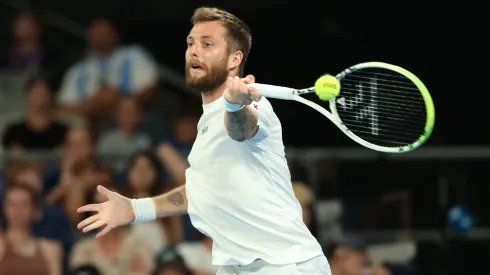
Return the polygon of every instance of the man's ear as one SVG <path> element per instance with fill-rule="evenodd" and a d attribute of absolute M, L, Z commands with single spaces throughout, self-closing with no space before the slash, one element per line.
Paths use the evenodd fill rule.
<path fill-rule="evenodd" d="M 232 70 L 239 67 L 241 65 L 243 58 L 243 52 L 239 51 L 236 51 L 236 52 L 230 55 L 228 62 L 228 67 L 231 71 Z"/>

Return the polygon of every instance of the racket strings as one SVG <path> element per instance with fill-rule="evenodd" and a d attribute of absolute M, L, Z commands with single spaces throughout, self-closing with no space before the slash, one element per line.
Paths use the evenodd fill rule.
<path fill-rule="evenodd" d="M 395 125 L 391 124 L 381 123 L 378 122 L 378 127 L 381 128 L 390 127 L 391 129 L 400 131 L 400 134 L 408 136 L 413 137 L 414 134 L 420 134 L 419 129 L 415 127 L 412 127 L 408 128 L 404 126 L 400 125 Z M 356 125 L 357 128 L 362 129 L 371 129 L 371 125 Z M 341 121 L 345 123 L 348 122 L 354 124 L 358 121 L 354 119 L 345 119 Z"/>
<path fill-rule="evenodd" d="M 409 86 L 411 84 L 404 81 L 394 80 L 390 80 L 379 78 L 376 79 L 379 81 L 377 84 L 382 87 L 393 88 L 393 87 L 398 88 L 416 91 L 418 91 L 419 90 L 415 87 Z M 351 78 L 353 80 L 357 79 L 358 80 L 363 80 L 369 82 L 372 78 L 373 80 L 373 76 L 380 75 L 387 76 L 387 74 L 372 74 L 371 76 L 363 75 L 352 75 Z M 362 73 L 364 72 L 359 71 L 355 73 L 363 74 Z M 405 86 L 401 86 L 400 84 L 407 85 Z"/>
<path fill-rule="evenodd" d="M 426 121 L 426 109 L 424 100 L 416 85 L 409 79 L 401 74 L 387 69 L 377 68 L 367 68 L 347 73 L 341 81 L 341 92 L 336 101 L 336 110 L 343 124 L 352 132 L 361 138 L 376 145 L 391 147 L 398 147 L 412 144 L 423 134 Z"/>
<path fill-rule="evenodd" d="M 398 120 L 401 122 L 408 120 L 412 122 L 419 123 L 425 123 L 425 117 L 418 115 L 408 118 L 405 116 L 384 110 L 380 110 L 379 108 L 373 108 L 375 112 L 376 111 L 380 114 L 385 115 L 389 115 L 394 120 Z M 354 116 L 358 115 L 358 112 L 345 110 L 344 113 L 348 113 Z"/>
<path fill-rule="evenodd" d="M 394 101 L 412 103 L 418 101 L 415 99 L 410 95 L 404 95 L 389 93 L 393 91 L 389 89 L 379 88 L 378 89 L 378 90 L 385 93 L 380 98 L 386 97 L 390 99 L 390 101 Z M 358 93 L 358 90 L 363 88 L 359 86 L 358 88 L 359 84 L 350 83 L 346 81 L 348 83 L 342 83 L 344 84 L 343 89 L 344 89 L 351 92 Z"/>
<path fill-rule="evenodd" d="M 410 101 L 412 102 L 406 101 L 400 101 L 395 99 L 391 99 L 388 97 L 378 97 L 377 100 L 378 102 L 383 103 L 386 107 L 387 109 L 390 105 L 394 109 L 401 109 L 406 111 L 411 110 L 413 110 L 414 106 L 421 111 L 422 111 L 426 110 L 422 107 L 417 107 L 418 103 L 415 101 Z M 347 89 L 345 96 L 355 97 L 357 92 L 358 91 Z M 350 95 L 348 94 L 350 91 Z"/>

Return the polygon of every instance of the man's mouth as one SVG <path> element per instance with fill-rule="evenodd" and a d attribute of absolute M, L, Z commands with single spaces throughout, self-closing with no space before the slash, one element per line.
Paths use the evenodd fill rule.
<path fill-rule="evenodd" d="M 191 71 L 203 71 L 203 67 L 200 65 L 196 63 L 192 63 L 194 64 L 191 64 Z"/>

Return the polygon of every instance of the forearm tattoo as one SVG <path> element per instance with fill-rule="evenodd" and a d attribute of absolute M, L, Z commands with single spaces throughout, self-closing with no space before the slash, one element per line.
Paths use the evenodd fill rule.
<path fill-rule="evenodd" d="M 258 129 L 257 120 L 256 114 L 251 110 L 247 106 L 241 110 L 236 112 L 226 112 L 225 117 L 225 126 L 227 130 L 230 137 L 235 140 L 240 141 L 244 141 L 252 137 L 256 133 Z"/>
<path fill-rule="evenodd" d="M 185 201 L 184 197 L 183 196 L 181 193 L 178 192 L 176 193 L 169 194 L 167 198 L 169 202 L 173 205 L 178 207 L 184 205 Z"/>

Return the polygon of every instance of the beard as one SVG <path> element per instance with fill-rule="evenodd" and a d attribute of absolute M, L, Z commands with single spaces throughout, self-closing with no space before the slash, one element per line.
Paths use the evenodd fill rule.
<path fill-rule="evenodd" d="M 190 71 L 191 67 L 190 63 L 186 63 L 186 84 L 195 91 L 203 93 L 212 91 L 216 89 L 222 85 L 226 81 L 229 74 L 227 67 L 227 63 L 226 58 L 217 64 L 211 67 L 206 66 L 202 68 L 203 74 L 201 75 L 192 75 Z"/>

